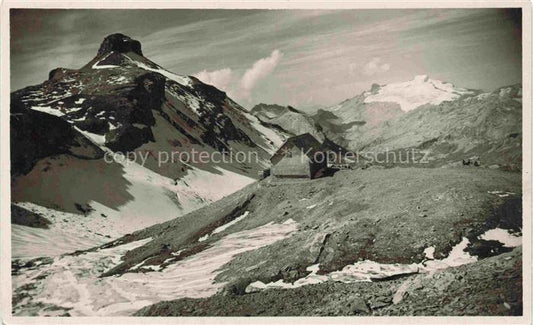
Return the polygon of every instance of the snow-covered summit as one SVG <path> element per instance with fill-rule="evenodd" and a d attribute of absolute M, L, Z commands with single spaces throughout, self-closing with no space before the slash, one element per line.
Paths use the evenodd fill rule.
<path fill-rule="evenodd" d="M 437 105 L 445 101 L 455 100 L 463 95 L 472 94 L 476 93 L 471 90 L 457 87 L 451 83 L 429 78 L 427 75 L 417 75 L 411 80 L 406 82 L 392 83 L 380 86 L 378 90 L 371 92 L 369 91 L 364 93 L 365 96 L 364 103 L 377 102 L 391 102 L 398 103 L 403 111 L 410 111 L 422 105 L 429 104 Z"/>

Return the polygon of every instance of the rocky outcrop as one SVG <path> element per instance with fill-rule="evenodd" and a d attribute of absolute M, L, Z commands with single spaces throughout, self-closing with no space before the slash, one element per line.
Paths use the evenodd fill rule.
<path fill-rule="evenodd" d="M 140 42 L 120 33 L 118 33 L 107 36 L 102 43 L 98 51 L 98 56 L 114 51 L 122 53 L 132 52 L 142 56 L 141 44 Z"/>
<path fill-rule="evenodd" d="M 265 104 L 261 103 L 253 107 L 250 112 L 260 120 L 266 126 L 278 129 L 281 131 L 293 136 L 309 133 L 322 142 L 325 138 L 321 127 L 309 116 L 305 113 L 298 110 L 290 106 L 282 106 L 274 104 Z"/>
<path fill-rule="evenodd" d="M 123 127 L 118 129 L 112 130 L 106 134 L 106 146 L 110 149 L 114 151 L 121 152 L 127 152 L 135 149 L 141 145 L 150 141 L 154 141 L 154 137 L 152 132 L 149 127 L 138 127 L 131 124 L 128 124 Z"/>
<path fill-rule="evenodd" d="M 103 151 L 92 143 L 78 132 L 67 122 L 58 117 L 44 113 L 24 108 L 19 106 L 12 96 L 12 107 L 10 118 L 11 170 L 12 176 L 28 173 L 38 160 L 42 158 L 63 153 L 72 155 L 84 159 L 97 159 L 103 157 Z"/>
<path fill-rule="evenodd" d="M 165 77 L 158 73 L 149 73 L 138 76 L 134 81 L 136 87 L 126 96 L 132 100 L 138 110 L 146 111 L 155 110 L 160 110 L 161 106 L 165 99 Z M 144 122 L 142 115 L 138 122 Z M 130 122 L 135 123 L 135 120 Z"/>

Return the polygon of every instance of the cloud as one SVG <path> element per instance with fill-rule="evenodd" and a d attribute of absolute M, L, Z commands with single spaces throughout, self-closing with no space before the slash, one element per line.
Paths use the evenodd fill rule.
<path fill-rule="evenodd" d="M 276 49 L 271 54 L 269 57 L 263 58 L 255 62 L 252 67 L 246 70 L 241 80 L 240 85 L 240 96 L 245 98 L 249 98 L 253 89 L 257 84 L 261 80 L 268 76 L 276 67 L 281 59 L 283 55 L 280 51 Z"/>
<path fill-rule="evenodd" d="M 232 97 L 251 100 L 251 94 L 253 90 L 261 80 L 267 77 L 276 67 L 279 63 L 283 55 L 280 51 L 276 49 L 272 52 L 270 56 L 257 60 L 250 68 L 246 69 L 241 78 L 234 78 L 234 74 L 232 68 L 227 68 L 211 71 L 203 70 L 193 75 L 203 82 L 214 86 L 227 92 L 230 97 Z"/>
<path fill-rule="evenodd" d="M 203 82 L 214 86 L 217 88 L 227 92 L 231 90 L 231 84 L 233 80 L 233 73 L 232 69 L 228 68 L 224 68 L 219 70 L 211 71 L 204 70 L 193 75 Z"/>
<path fill-rule="evenodd" d="M 183 75 L 192 75 L 206 69 L 203 80 L 222 88 L 229 82 L 221 77 L 205 77 L 214 70 L 231 68 L 233 77 L 226 92 L 236 100 L 248 101 L 250 105 L 261 101 L 288 103 L 293 97 L 304 103 L 312 93 L 317 104 L 332 105 L 367 89 L 368 85 L 376 81 L 383 83 L 411 79 L 414 73 L 444 74 L 446 79 L 471 88 L 493 89 L 520 81 L 522 69 L 520 55 L 520 38 L 514 38 L 513 26 L 506 17 L 512 12 L 493 9 L 370 10 L 334 10 L 330 11 L 290 10 L 73 10 L 15 9 L 11 11 L 11 74 L 12 90 L 42 82 L 48 76 L 48 71 L 59 66 L 73 68 L 81 67 L 93 58 L 104 36 L 119 31 L 141 41 L 146 57 L 167 69 Z M 255 61 L 268 57 L 276 48 L 284 52 L 281 60 L 272 72 L 263 79 L 251 78 L 253 87 L 244 87 L 251 93 L 248 98 L 242 98 L 241 79 L 245 71 L 253 66 Z M 331 89 L 325 92 L 323 80 L 328 77 L 335 82 Z M 277 83 L 267 83 L 275 73 Z M 371 63 L 372 58 L 381 57 L 382 61 Z M 488 74 L 501 76 L 501 78 L 486 78 Z M 488 37 L 494 42 L 485 42 Z M 249 46 L 256 43 L 262 46 Z"/>
<path fill-rule="evenodd" d="M 368 76 L 371 76 L 380 73 L 388 71 L 390 68 L 390 64 L 386 63 L 381 63 L 381 58 L 377 57 L 375 57 L 366 64 L 364 65 L 363 69 L 363 73 Z"/>

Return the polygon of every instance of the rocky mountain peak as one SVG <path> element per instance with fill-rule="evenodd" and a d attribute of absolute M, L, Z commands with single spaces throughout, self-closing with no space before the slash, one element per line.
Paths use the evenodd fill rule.
<path fill-rule="evenodd" d="M 153 150 L 169 152 L 177 150 L 192 150 L 193 146 L 202 147 L 210 151 L 230 151 L 235 142 L 259 152 L 261 158 L 266 160 L 282 141 L 282 132 L 261 125 L 257 120 L 223 92 L 192 77 L 177 75 L 159 66 L 142 55 L 140 42 L 122 34 L 111 34 L 104 39 L 95 57 L 80 69 L 56 68 L 49 73 L 49 78 L 41 84 L 15 92 L 12 97 L 12 107 L 18 107 L 21 114 L 36 111 L 64 119 L 74 130 L 94 143 L 116 152 L 133 151 L 143 146 L 143 150 Z M 186 165 L 168 164 L 162 167 L 154 160 L 146 164 L 154 171 L 167 177 L 178 178 L 186 172 Z M 241 173 L 256 175 L 243 169 L 236 169 Z M 253 163 L 250 168 L 258 169 L 260 165 Z M 228 168 L 235 169 L 236 164 L 228 164 Z M 33 114 L 30 118 L 38 118 L 40 114 Z"/>
<path fill-rule="evenodd" d="M 116 33 L 107 36 L 102 42 L 98 51 L 98 56 L 100 56 L 114 51 L 122 53 L 132 52 L 142 56 L 141 44 L 140 42 L 120 33 Z"/>

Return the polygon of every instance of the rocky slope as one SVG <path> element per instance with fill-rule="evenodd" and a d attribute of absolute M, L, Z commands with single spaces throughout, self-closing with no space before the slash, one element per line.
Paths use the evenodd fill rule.
<path fill-rule="evenodd" d="M 14 294 L 22 302 L 15 305 L 17 315 L 48 315 L 53 312 L 74 315 L 130 315 L 137 309 L 162 301 L 183 298 L 211 298 L 199 301 L 197 313 L 207 315 L 213 313 L 241 315 L 241 311 L 220 307 L 220 302 L 243 301 L 244 306 L 275 295 L 288 298 L 296 294 L 319 291 L 333 302 L 350 298 L 341 294 L 330 296 L 338 282 L 353 283 L 341 292 L 364 286 L 361 281 L 370 283 L 365 295 L 382 286 L 384 298 L 395 296 L 403 283 L 400 278 L 419 275 L 422 280 L 429 274 L 448 273 L 454 267 L 474 263 L 510 251 L 521 243 L 521 179 L 519 174 L 486 169 L 468 168 L 433 169 L 394 168 L 390 169 L 369 168 L 365 170 L 341 171 L 330 177 L 308 181 L 279 181 L 268 178 L 245 188 L 219 201 L 179 218 L 153 226 L 90 250 L 41 262 L 15 265 Z M 179 300 L 147 309 L 140 314 L 186 314 L 191 301 Z M 319 308 L 316 294 L 308 310 L 290 307 L 286 313 L 351 315 L 354 310 L 333 311 Z M 58 286 L 71 293 L 54 302 L 47 301 L 46 297 L 54 292 Z M 516 312 L 521 309 L 520 301 L 504 294 L 503 298 Z M 519 286 L 520 276 L 502 279 L 510 289 Z M 109 299 L 89 304 L 103 289 L 110 293 Z M 462 280 L 472 288 L 483 285 L 472 275 Z M 250 314 L 275 315 L 277 306 L 259 312 L 251 310 Z M 436 300 L 450 298 L 444 290 L 432 293 Z M 509 308 L 498 308 L 486 313 L 501 315 L 509 313 Z M 89 293 L 89 301 L 74 298 L 79 290 Z M 76 268 L 75 276 L 66 280 L 63 273 Z M 481 299 L 486 293 L 472 289 L 472 295 Z M 296 304 L 307 301 L 304 297 L 290 302 Z M 305 288 L 313 284 L 321 284 L 315 288 Z M 499 266 L 492 270 L 499 275 Z M 426 304 L 428 315 L 432 309 Z M 105 256 L 117 256 L 111 260 Z"/>
<path fill-rule="evenodd" d="M 258 104 L 251 109 L 250 113 L 257 117 L 263 124 L 277 128 L 290 136 L 294 136 L 309 133 L 322 143 L 325 139 L 324 135 L 321 131 L 321 127 L 315 123 L 313 119 L 305 113 L 298 110 L 290 106 L 282 106 L 274 104 Z"/>
<path fill-rule="evenodd" d="M 171 73 L 143 56 L 140 42 L 121 34 L 113 34 L 104 39 L 94 59 L 79 69 L 58 68 L 51 71 L 48 79 L 41 84 L 19 90 L 11 93 L 11 189 L 13 202 L 22 209 L 29 208 L 24 204 L 31 203 L 31 212 L 45 216 L 69 214 L 88 216 L 90 220 L 105 219 L 108 224 L 108 230 L 87 228 L 81 231 L 113 236 L 117 235 L 112 229 L 120 229 L 122 234 L 178 216 L 231 193 L 254 181 L 258 171 L 264 168 L 271 154 L 283 142 L 283 134 L 266 126 L 219 90 L 194 78 Z M 61 225 L 52 226 L 48 230 L 17 228 L 26 241 L 48 239 L 52 241 L 66 236 L 52 236 Z M 198 158 L 200 153 L 210 156 L 219 155 L 217 161 L 203 161 Z M 235 159 L 237 150 L 252 158 L 247 161 Z M 51 247 L 45 242 L 35 242 L 35 248 Z M 94 236 L 93 245 L 101 243 L 102 238 Z M 46 253 L 40 249 L 37 255 Z"/>
<path fill-rule="evenodd" d="M 437 272 L 433 274 L 414 275 L 404 278 L 381 282 L 340 283 L 336 282 L 314 284 L 289 290 L 273 289 L 247 294 L 218 294 L 208 298 L 193 299 L 189 298 L 159 303 L 139 310 L 135 315 L 142 316 L 370 316 L 518 316 L 523 314 L 522 287 L 522 248 L 517 248 L 511 252 L 485 259 L 479 262 Z"/>
<path fill-rule="evenodd" d="M 521 86 L 517 85 L 502 88 L 490 93 L 485 93 L 435 105 L 424 106 L 410 112 L 390 122 L 390 126 L 374 132 L 372 139 L 366 136 L 363 150 L 377 152 L 377 151 L 415 148 L 426 151 L 430 159 L 445 164 L 460 164 L 465 159 L 477 160 L 485 167 L 498 167 L 510 170 L 520 170 L 522 158 L 522 113 Z"/>
<path fill-rule="evenodd" d="M 329 108 L 317 110 L 315 114 L 309 115 L 289 107 L 261 104 L 253 108 L 251 112 L 266 125 L 271 125 L 289 134 L 308 132 L 320 139 L 327 139 L 344 148 L 356 151 L 365 162 L 376 162 L 384 158 L 386 152 L 390 152 L 391 157 L 397 157 L 396 162 L 387 160 L 384 164 L 412 165 L 414 160 L 425 160 L 423 167 L 437 167 L 455 165 L 461 165 L 463 160 L 482 167 L 501 168 L 508 170 L 521 170 L 521 118 L 522 106 L 520 85 L 506 86 L 486 94 L 478 90 L 459 88 L 450 83 L 432 79 L 426 76 L 416 76 L 413 80 L 383 85 L 374 84 L 371 89 Z"/>
<path fill-rule="evenodd" d="M 319 110 L 313 117 L 328 138 L 350 149 L 373 155 L 387 151 L 392 151 L 398 154 L 414 149 L 427 153 L 431 166 L 460 165 L 465 160 L 478 161 L 482 167 L 502 168 L 512 170 L 521 170 L 522 102 L 520 85 L 504 87 L 488 93 L 454 87 L 452 84 L 431 79 L 426 76 L 416 76 L 413 81 L 384 85 L 373 85 L 370 90 L 327 109 Z"/>

